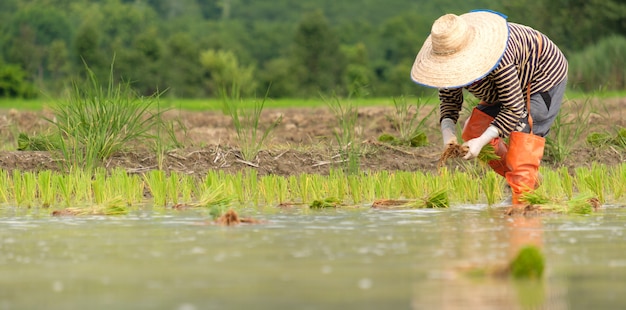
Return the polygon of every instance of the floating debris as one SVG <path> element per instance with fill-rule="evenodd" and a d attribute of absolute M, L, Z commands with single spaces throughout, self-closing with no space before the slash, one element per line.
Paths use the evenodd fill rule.
<path fill-rule="evenodd" d="M 224 213 L 215 220 L 215 223 L 226 226 L 232 226 L 237 225 L 242 223 L 249 224 L 258 224 L 263 222 L 261 221 L 250 218 L 242 218 L 232 209 L 230 209 Z"/>
<path fill-rule="evenodd" d="M 337 198 L 333 197 L 328 197 L 330 198 L 326 198 L 323 200 L 315 200 L 308 206 L 312 209 L 334 208 L 336 208 L 342 205 L 342 201 Z"/>
<path fill-rule="evenodd" d="M 404 200 L 384 199 L 373 201 L 372 208 L 383 209 L 405 208 L 411 203 L 415 201 L 408 200 Z"/>
<path fill-rule="evenodd" d="M 55 210 L 50 214 L 53 216 L 72 216 L 95 215 L 124 215 L 128 214 L 128 208 L 124 200 L 120 197 L 115 197 L 99 205 L 88 207 L 71 207 L 59 210 Z"/>

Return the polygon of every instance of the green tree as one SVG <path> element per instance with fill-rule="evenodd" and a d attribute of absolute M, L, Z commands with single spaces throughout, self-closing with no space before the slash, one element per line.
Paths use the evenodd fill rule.
<path fill-rule="evenodd" d="M 75 64 L 74 68 L 78 68 L 87 64 L 96 74 L 99 77 L 105 78 L 107 70 L 108 62 L 102 50 L 101 43 L 101 33 L 93 21 L 87 21 L 81 25 L 77 32 L 74 42 L 74 52 L 76 56 Z"/>
<path fill-rule="evenodd" d="M 71 73 L 71 64 L 69 54 L 69 50 L 65 42 L 61 40 L 56 40 L 51 43 L 48 49 L 47 57 L 46 61 L 47 65 L 47 70 L 50 75 L 50 80 L 47 84 L 54 94 L 59 94 L 63 89 L 64 84 L 68 81 Z"/>
<path fill-rule="evenodd" d="M 223 91 L 229 94 L 240 91 L 242 96 L 252 95 L 256 87 L 256 81 L 254 77 L 254 67 L 250 66 L 241 66 L 235 54 L 230 51 L 216 50 L 211 49 L 201 53 L 200 58 L 200 62 L 205 71 L 207 79 L 206 83 L 210 94 L 216 95 Z"/>
<path fill-rule="evenodd" d="M 334 91 L 340 93 L 343 89 L 342 80 L 345 70 L 345 61 L 340 51 L 340 45 L 337 37 L 330 27 L 327 20 L 321 11 L 317 10 L 305 15 L 302 19 L 297 28 L 294 40 L 293 57 L 295 78 L 299 80 L 300 94 L 304 96 L 315 96 L 320 93 L 329 93 Z"/>
<path fill-rule="evenodd" d="M 16 65 L 5 65 L 0 62 L 0 97 L 10 97 L 31 98 L 36 97 L 37 94 L 34 85 L 28 81 L 26 72 Z"/>
<path fill-rule="evenodd" d="M 206 96 L 203 83 L 203 69 L 200 64 L 200 50 L 197 42 L 187 33 L 176 33 L 168 38 L 164 45 L 164 56 L 162 69 L 164 76 L 165 86 L 168 90 L 166 95 L 177 97 L 197 97 Z"/>

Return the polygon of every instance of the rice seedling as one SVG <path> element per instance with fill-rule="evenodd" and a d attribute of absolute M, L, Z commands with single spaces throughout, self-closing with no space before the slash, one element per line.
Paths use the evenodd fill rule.
<path fill-rule="evenodd" d="M 498 201 L 502 200 L 502 193 L 501 189 L 502 185 L 502 178 L 493 171 L 488 171 L 480 180 L 481 187 L 485 195 L 488 205 L 493 205 Z"/>
<path fill-rule="evenodd" d="M 166 196 L 170 198 L 169 199 L 172 204 L 177 205 L 179 204 L 179 199 L 181 180 L 179 173 L 175 172 L 170 172 L 170 175 L 167 177 L 166 182 Z"/>
<path fill-rule="evenodd" d="M 256 157 L 258 153 L 263 147 L 266 140 L 274 129 L 282 122 L 282 115 L 269 124 L 268 128 L 262 129 L 260 125 L 260 119 L 268 96 L 269 88 L 262 100 L 255 100 L 251 109 L 243 105 L 240 96 L 238 85 L 233 85 L 230 96 L 226 91 L 222 91 L 222 111 L 231 118 L 235 130 L 241 153 L 242 159 L 246 161 L 253 161 Z"/>
<path fill-rule="evenodd" d="M 115 169 L 110 172 L 109 182 L 113 188 L 111 196 L 121 195 L 125 199 L 128 206 L 130 206 L 142 202 L 145 183 L 142 180 L 140 176 L 134 174 L 130 176 L 124 169 Z"/>
<path fill-rule="evenodd" d="M 619 200 L 626 192 L 626 164 L 623 164 L 611 170 L 609 178 L 610 182 L 610 186 L 612 190 L 614 200 Z"/>
<path fill-rule="evenodd" d="M 155 205 L 165 207 L 167 204 L 167 189 L 166 176 L 164 171 L 160 170 L 151 170 L 143 175 L 144 182 L 147 184 L 149 190 L 153 197 L 153 201 Z"/>
<path fill-rule="evenodd" d="M 354 175 L 348 175 L 347 177 L 347 181 L 350 195 L 353 203 L 356 204 L 361 202 L 362 200 L 362 194 L 361 196 L 362 191 L 360 179 L 358 176 Z"/>
<path fill-rule="evenodd" d="M 108 198 L 100 204 L 88 207 L 71 207 L 60 210 L 56 210 L 52 212 L 52 216 L 65 216 L 70 215 L 74 216 L 97 215 L 108 215 L 106 216 L 124 215 L 128 214 L 129 210 L 125 204 L 125 200 L 119 196 Z"/>
<path fill-rule="evenodd" d="M 391 122 L 393 128 L 397 131 L 399 136 L 397 137 L 387 133 L 380 136 L 379 141 L 389 143 L 393 145 L 399 145 L 415 147 L 424 146 L 428 144 L 428 139 L 425 132 L 427 119 L 435 113 L 437 106 L 433 107 L 422 119 L 418 121 L 420 113 L 427 105 L 426 101 L 417 97 L 417 102 L 413 105 L 409 104 L 405 97 L 399 99 L 393 98 L 394 109 L 394 113 L 387 115 L 387 119 Z"/>
<path fill-rule="evenodd" d="M 45 171 L 40 171 L 37 175 L 37 185 L 40 201 L 44 208 L 50 207 L 55 201 L 55 194 L 54 183 L 52 180 L 52 171 L 48 170 L 43 170 Z"/>
<path fill-rule="evenodd" d="M 358 173 L 360 164 L 361 148 L 362 146 L 360 140 L 361 132 L 358 121 L 358 109 L 354 106 L 350 100 L 343 102 L 336 97 L 331 100 L 325 100 L 328 107 L 336 118 L 338 127 L 334 132 L 335 139 L 338 144 L 338 146 L 342 161 L 345 163 L 343 167 L 348 174 L 353 174 Z"/>
<path fill-rule="evenodd" d="M 561 109 L 554 122 L 551 127 L 550 134 L 546 137 L 545 150 L 545 157 L 550 159 L 557 163 L 561 162 L 570 155 L 572 150 L 575 146 L 575 141 L 580 141 L 583 134 L 589 132 L 592 122 L 590 122 L 591 110 L 591 99 L 588 98 L 581 103 L 577 101 L 568 101 L 568 104 L 578 106 L 575 110 L 577 111 L 575 115 L 570 115 L 569 110 Z"/>
<path fill-rule="evenodd" d="M 558 169 L 559 180 L 560 179 L 563 191 L 569 200 L 573 197 L 574 189 L 574 181 L 572 176 L 571 176 L 567 167 L 562 167 Z"/>
<path fill-rule="evenodd" d="M 249 170 L 244 175 L 244 179 L 242 185 L 245 191 L 246 201 L 252 201 L 255 205 L 259 205 L 260 197 L 258 182 L 259 179 L 257 170 Z"/>
<path fill-rule="evenodd" d="M 189 205 L 193 207 L 218 208 L 222 208 L 228 205 L 232 200 L 231 196 L 223 190 L 223 185 L 219 184 L 206 184 L 205 182 L 201 188 L 201 194 L 199 200 Z"/>
<path fill-rule="evenodd" d="M 592 192 L 597 196 L 601 203 L 605 203 L 604 189 L 605 187 L 605 179 L 608 174 L 605 166 L 599 165 L 593 162 L 591 168 L 587 168 L 579 167 L 575 169 L 576 175 L 576 183 L 580 191 L 588 190 Z"/>
<path fill-rule="evenodd" d="M 238 202 L 242 204 L 246 201 L 246 198 L 244 186 L 244 177 L 242 172 L 237 172 L 231 179 L 230 177 L 231 182 L 230 183 L 234 185 L 233 187 L 236 198 Z M 206 180 L 208 181 L 211 179 L 207 178 Z M 210 185 L 206 181 L 205 184 Z M 213 183 L 215 182 L 210 182 Z"/>
<path fill-rule="evenodd" d="M 441 169 L 449 159 L 461 158 L 465 156 L 469 149 L 467 146 L 454 143 L 452 143 L 443 151 L 438 162 L 438 169 Z M 496 155 L 494 147 L 490 144 L 486 144 L 480 151 L 477 157 L 478 161 L 485 164 L 492 160 L 497 160 L 501 158 L 497 155 Z"/>
<path fill-rule="evenodd" d="M 521 195 L 520 200 L 532 205 L 541 205 L 554 204 L 558 202 L 558 201 L 545 195 L 545 194 L 535 190 L 536 191 L 530 191 L 526 192 Z"/>
<path fill-rule="evenodd" d="M 540 172 L 541 178 L 538 182 L 540 186 L 535 190 L 540 192 L 549 197 L 556 197 L 561 198 L 565 196 L 561 180 L 561 176 L 559 170 L 550 170 L 540 166 Z"/>
<path fill-rule="evenodd" d="M 412 203 L 411 202 L 411 206 L 415 208 L 448 208 L 450 205 L 449 199 L 447 193 L 447 188 L 441 188 L 441 189 L 434 191 L 422 198 Z"/>
<path fill-rule="evenodd" d="M 32 172 L 21 172 L 13 169 L 12 177 L 13 191 L 13 196 L 18 206 L 22 206 L 31 207 L 35 200 L 37 185 L 35 174 Z"/>
<path fill-rule="evenodd" d="M 94 173 L 93 179 L 91 182 L 91 186 L 93 193 L 94 201 L 96 204 L 100 204 L 104 202 L 108 195 L 106 187 L 106 181 L 105 176 L 106 172 L 102 169 L 96 169 Z"/>
<path fill-rule="evenodd" d="M 191 201 L 192 201 L 193 194 L 196 187 L 196 180 L 197 179 L 192 176 L 188 175 L 184 175 L 182 178 L 180 186 L 180 193 L 182 201 L 182 202 L 187 203 Z"/>
<path fill-rule="evenodd" d="M 0 170 L 0 203 L 8 203 L 10 200 L 10 194 L 9 190 L 11 186 L 11 177 L 10 177 L 8 172 L 4 169 Z"/>
<path fill-rule="evenodd" d="M 582 193 L 571 199 L 566 202 L 568 208 L 567 211 L 569 213 L 586 215 L 584 214 L 590 214 L 599 207 L 599 201 L 595 200 L 595 198 L 592 194 L 588 193 Z"/>
<path fill-rule="evenodd" d="M 477 203 L 480 201 L 481 189 L 481 184 L 479 174 L 475 174 L 458 170 L 451 172 L 447 169 L 440 170 L 440 174 L 450 190 L 451 194 L 454 198 L 456 200 L 468 203 Z M 446 173 L 442 175 L 442 171 Z"/>
<path fill-rule="evenodd" d="M 399 192 L 396 191 L 397 187 L 395 186 L 396 180 L 396 175 L 387 171 L 381 171 L 373 175 L 374 179 L 374 190 L 375 190 L 374 194 L 376 198 L 390 199 L 399 196 Z"/>
<path fill-rule="evenodd" d="M 524 201 L 530 205 L 539 206 L 541 210 L 559 213 L 570 214 L 590 214 L 600 206 L 600 201 L 590 193 L 586 192 L 580 193 L 574 197 L 566 201 L 563 201 L 557 198 L 548 196 L 538 191 L 533 191 L 522 194 L 522 201 Z"/>
<path fill-rule="evenodd" d="M 70 177 L 68 173 L 67 175 L 61 174 L 55 174 L 53 178 L 53 183 L 55 184 L 55 188 L 59 190 L 60 197 L 66 206 L 70 206 L 73 196 L 73 191 L 70 182 L 68 181 Z"/>
<path fill-rule="evenodd" d="M 260 178 L 259 183 L 259 192 L 262 197 L 265 204 L 270 204 L 275 202 L 279 200 L 277 191 L 280 191 L 280 186 L 278 183 L 278 178 L 273 175 L 267 175 L 269 176 L 264 176 Z"/>

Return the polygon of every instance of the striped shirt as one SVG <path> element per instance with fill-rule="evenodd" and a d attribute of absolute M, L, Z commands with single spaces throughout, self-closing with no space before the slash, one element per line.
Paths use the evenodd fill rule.
<path fill-rule="evenodd" d="M 565 79 L 567 75 L 568 67 L 567 60 L 555 44 L 544 35 L 529 27 L 513 23 L 508 23 L 510 34 L 504 54 L 496 68 L 479 81 L 464 87 L 452 89 L 439 89 L 440 107 L 440 120 L 447 117 L 457 122 L 463 102 L 463 89 L 466 89 L 477 98 L 489 104 L 501 104 L 500 112 L 492 123 L 499 131 L 501 137 L 507 137 L 514 129 L 522 117 L 526 116 L 525 107 L 525 96 L 528 83 L 530 82 L 531 94 L 547 91 Z M 538 36 L 541 36 L 541 54 L 538 50 L 540 46 Z"/>

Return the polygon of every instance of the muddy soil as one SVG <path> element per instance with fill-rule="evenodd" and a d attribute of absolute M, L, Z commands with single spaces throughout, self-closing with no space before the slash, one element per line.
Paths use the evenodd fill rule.
<path fill-rule="evenodd" d="M 266 126 L 281 116 L 283 121 L 273 132 L 255 159 L 246 162 L 240 155 L 238 141 L 231 119 L 218 111 L 169 111 L 165 116 L 181 125 L 175 134 L 184 147 L 169 150 L 160 165 L 156 153 L 138 145 L 129 145 L 125 151 L 116 154 L 103 164 L 106 168 L 120 167 L 138 173 L 159 168 L 191 174 L 202 175 L 211 170 L 221 170 L 231 173 L 254 168 L 260 174 L 292 175 L 303 173 L 329 174 L 330 169 L 345 166 L 334 135 L 339 129 L 337 118 L 326 108 L 310 108 L 265 109 L 262 115 L 261 125 Z M 379 142 L 378 137 L 384 133 L 398 135 L 389 118 L 395 112 L 391 106 L 376 106 L 359 108 L 358 126 L 355 130 L 359 137 L 357 141 L 361 144 L 362 153 L 359 162 L 362 171 L 396 170 L 409 171 L 436 171 L 443 148 L 436 115 L 428 119 L 426 132 L 429 142 L 428 146 L 418 147 L 394 146 Z M 626 155 L 622 149 L 609 147 L 595 148 L 585 143 L 584 137 L 589 133 L 615 130 L 615 126 L 626 127 L 626 98 L 598 100 L 584 104 L 572 102 L 563 106 L 567 116 L 565 121 L 574 123 L 568 127 L 584 126 L 586 132 L 579 139 L 568 141 L 572 149 L 571 154 L 562 162 L 556 162 L 546 155 L 542 165 L 550 167 L 564 166 L 573 168 L 597 162 L 611 166 L 626 162 Z M 13 110 L 0 110 L 0 140 L 3 144 L 0 150 L 0 169 L 10 170 L 35 171 L 43 169 L 59 170 L 62 159 L 55 153 L 37 151 L 17 151 L 16 137 L 21 131 L 30 135 L 50 132 L 51 126 L 43 117 L 52 117 L 48 111 L 25 111 Z M 446 166 L 463 168 L 466 163 L 460 159 L 447 161 Z M 466 114 L 461 116 L 461 122 L 468 118 Z"/>

